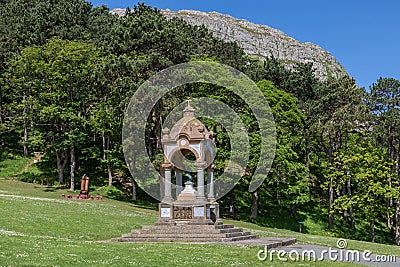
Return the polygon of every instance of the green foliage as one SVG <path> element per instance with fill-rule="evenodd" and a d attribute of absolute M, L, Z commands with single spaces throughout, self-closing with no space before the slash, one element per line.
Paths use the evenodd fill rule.
<path fill-rule="evenodd" d="M 113 199 L 120 199 L 124 196 L 124 192 L 117 188 L 113 186 L 107 186 L 95 190 L 95 191 L 90 193 L 93 195 L 94 194 L 99 194 L 108 198 Z"/>
<path fill-rule="evenodd" d="M 277 130 L 277 146 L 275 155 L 275 159 L 265 186 L 265 190 L 271 191 L 270 195 L 279 196 L 277 201 L 282 205 L 289 208 L 290 204 L 302 204 L 309 201 L 309 194 L 307 184 L 307 171 L 299 156 L 302 148 L 301 143 L 302 139 L 301 132 L 304 126 L 305 116 L 298 108 L 296 99 L 290 94 L 278 89 L 269 82 L 264 80 L 257 84 L 265 96 L 272 110 L 275 119 L 275 123 Z"/>
<path fill-rule="evenodd" d="M 351 209 L 357 212 L 357 218 L 361 218 L 369 222 L 379 222 L 381 216 L 387 212 L 394 215 L 394 208 L 387 206 L 389 199 L 399 197 L 399 193 L 397 189 L 393 188 L 390 182 L 390 177 L 392 176 L 391 167 L 393 163 L 387 157 L 387 155 L 383 149 L 374 147 L 368 142 L 361 140 L 355 136 L 350 136 L 350 140 L 347 149 L 336 153 L 334 164 L 331 168 L 330 176 L 334 176 L 334 186 L 336 191 L 339 196 L 334 202 L 334 208 L 341 212 Z M 346 194 L 341 194 L 343 189 L 342 184 L 351 183 L 351 191 L 347 191 Z M 376 237 L 372 236 L 373 240 Z"/>
<path fill-rule="evenodd" d="M 60 1 L 46 0 L 42 1 L 10 0 L 0 2 L 0 177 L 15 177 L 25 181 L 52 184 L 58 182 L 64 184 L 74 176 L 89 174 L 92 186 L 104 186 L 101 193 L 117 199 L 127 194 L 126 188 L 133 185 L 123 157 L 121 135 L 124 113 L 128 103 L 138 87 L 152 75 L 172 65 L 198 60 L 224 63 L 244 72 L 257 82 L 272 110 L 276 125 L 277 141 L 275 160 L 267 178 L 256 193 L 250 194 L 247 190 L 254 171 L 260 159 L 261 134 L 255 116 L 246 101 L 227 89 L 210 84 L 196 83 L 178 88 L 158 102 L 148 119 L 146 130 L 148 153 L 157 167 L 163 159 L 160 141 L 162 125 L 170 111 L 188 97 L 209 97 L 224 102 L 238 114 L 249 134 L 250 158 L 243 178 L 221 202 L 222 209 L 227 209 L 233 203 L 239 215 L 246 217 L 257 203 L 259 216 L 272 216 L 273 212 L 284 213 L 294 221 L 296 217 L 317 210 L 334 233 L 347 235 L 353 230 L 359 239 L 365 232 L 365 225 L 372 221 L 378 232 L 378 241 L 387 242 L 392 230 L 397 227 L 396 240 L 400 240 L 400 214 L 396 217 L 396 204 L 400 212 L 399 186 L 400 130 L 400 82 L 392 78 L 381 78 L 372 85 L 369 92 L 364 92 L 351 77 L 331 78 L 322 82 L 315 78 L 312 64 L 294 63 L 291 69 L 287 69 L 279 59 L 271 58 L 261 61 L 247 57 L 238 45 L 215 38 L 205 27 L 192 26 L 180 19 L 167 19 L 156 9 L 139 4 L 122 17 L 112 14 L 106 6 L 92 8 L 91 4 L 82 0 Z M 215 132 L 218 150 L 216 177 L 222 173 L 230 158 L 230 135 L 217 121 L 201 118 L 208 129 Z M 30 159 L 20 157 L 31 155 L 33 151 L 45 151 L 45 158 L 38 164 L 21 173 Z M 138 189 L 138 197 L 145 199 L 144 193 Z M 257 223 L 266 223 L 266 219 L 261 218 Z"/>
<path fill-rule="evenodd" d="M 4 154 L 0 156 L 1 159 L 0 164 L 0 178 L 11 178 L 17 176 L 22 169 L 29 163 L 33 160 L 32 159 L 23 157 L 23 156 L 11 154 L 5 154 L 4 152 Z"/>

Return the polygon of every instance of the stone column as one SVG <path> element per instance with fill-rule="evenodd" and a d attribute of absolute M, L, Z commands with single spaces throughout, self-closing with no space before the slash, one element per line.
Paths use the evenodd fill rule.
<path fill-rule="evenodd" d="M 183 189 L 183 188 L 182 171 L 178 169 L 175 170 L 176 180 L 176 197 L 180 194 Z"/>
<path fill-rule="evenodd" d="M 207 170 L 208 179 L 207 180 L 208 194 L 208 198 L 210 202 L 215 202 L 214 184 L 214 165 L 212 164 Z"/>
<path fill-rule="evenodd" d="M 163 164 L 164 174 L 165 178 L 164 179 L 164 196 L 162 202 L 169 203 L 173 202 L 172 196 L 171 193 L 172 192 L 171 188 L 171 177 L 172 165 L 168 164 Z"/>
<path fill-rule="evenodd" d="M 162 200 L 164 197 L 164 174 L 163 172 L 161 176 L 160 176 L 158 180 L 159 180 L 160 188 L 159 187 L 160 191 L 159 189 L 160 193 L 160 199 Z"/>
<path fill-rule="evenodd" d="M 197 199 L 200 200 L 205 200 L 204 180 L 204 162 L 198 162 L 194 164 L 197 168 Z"/>

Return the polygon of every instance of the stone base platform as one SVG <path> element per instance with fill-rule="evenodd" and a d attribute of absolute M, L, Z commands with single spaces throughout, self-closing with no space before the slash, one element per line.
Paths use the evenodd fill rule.
<path fill-rule="evenodd" d="M 113 239 L 112 241 L 127 242 L 232 242 L 258 238 L 259 237 L 248 232 L 244 232 L 242 228 L 238 228 L 233 225 L 220 223 L 215 225 L 163 225 L 145 226 L 140 230 L 134 230 L 130 233 L 124 235 L 120 238 Z"/>

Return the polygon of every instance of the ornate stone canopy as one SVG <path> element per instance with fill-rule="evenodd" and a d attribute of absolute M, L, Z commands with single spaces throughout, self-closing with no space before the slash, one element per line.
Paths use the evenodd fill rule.
<path fill-rule="evenodd" d="M 164 164 L 172 163 L 175 169 L 179 169 L 182 171 L 189 169 L 183 165 L 184 158 L 189 152 L 193 153 L 196 158 L 196 163 L 205 165 L 204 168 L 211 167 L 214 158 L 216 153 L 215 149 L 214 134 L 212 131 L 208 131 L 202 122 L 195 117 L 195 110 L 190 105 L 190 100 L 188 100 L 188 105 L 183 111 L 183 117 L 173 126 L 171 130 L 167 128 L 163 129 L 162 143 L 164 147 Z"/>
<path fill-rule="evenodd" d="M 195 110 L 190 104 L 191 100 L 188 99 L 186 108 L 184 109 L 182 118 L 170 129 L 164 128 L 162 132 L 162 142 L 164 150 L 164 161 L 162 165 L 163 179 L 161 186 L 162 202 L 160 205 L 160 223 L 182 221 L 209 223 L 211 214 L 218 219 L 218 203 L 215 202 L 214 191 L 214 166 L 213 162 L 216 152 L 214 137 L 214 133 L 208 130 L 202 122 L 195 117 Z M 193 183 L 190 179 L 183 184 L 183 172 L 190 173 L 196 172 L 197 176 L 196 187 L 193 187 Z M 175 196 L 173 196 L 171 178 L 175 173 L 176 185 Z M 207 171 L 207 185 L 205 181 L 204 171 Z M 187 156 L 191 154 L 195 155 L 191 159 Z M 207 194 L 205 189 L 207 186 Z"/>

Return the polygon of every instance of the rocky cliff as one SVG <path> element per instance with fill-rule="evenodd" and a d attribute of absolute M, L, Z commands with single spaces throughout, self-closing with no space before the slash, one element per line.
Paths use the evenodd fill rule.
<path fill-rule="evenodd" d="M 203 25 L 207 28 L 217 37 L 221 38 L 226 41 L 236 41 L 244 50 L 249 55 L 258 58 L 262 60 L 271 56 L 283 60 L 289 69 L 294 62 L 312 62 L 315 69 L 315 75 L 322 80 L 325 80 L 328 76 L 339 77 L 347 74 L 345 70 L 330 53 L 326 51 L 319 46 L 308 42 L 304 43 L 294 39 L 280 31 L 264 25 L 255 24 L 245 20 L 233 18 L 232 16 L 222 14 L 215 12 L 204 12 L 189 10 L 174 11 L 166 10 L 160 11 L 168 18 L 178 17 L 193 25 Z M 116 9 L 112 11 L 122 16 L 125 11 L 121 9 Z"/>

